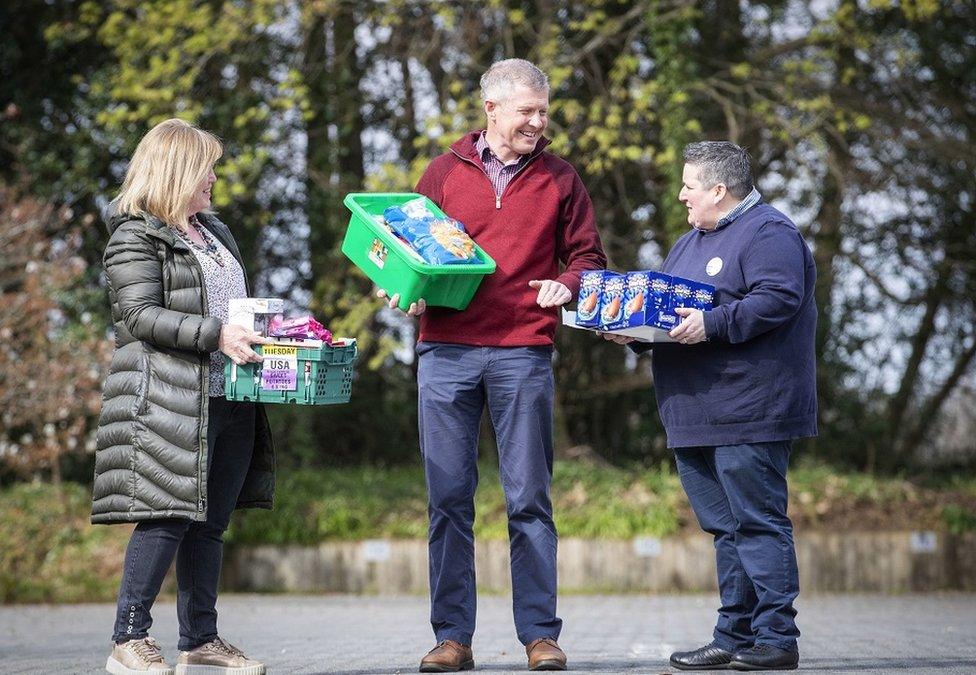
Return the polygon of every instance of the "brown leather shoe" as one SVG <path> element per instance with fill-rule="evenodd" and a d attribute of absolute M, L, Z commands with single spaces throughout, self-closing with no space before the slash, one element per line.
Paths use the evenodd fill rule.
<path fill-rule="evenodd" d="M 419 672 L 453 672 L 474 669 L 473 653 L 471 648 L 452 640 L 442 640 L 421 661 Z"/>
<path fill-rule="evenodd" d="M 566 670 L 567 658 L 565 654 L 558 645 L 556 640 L 551 638 L 543 638 L 535 640 L 526 646 L 529 670 Z"/>

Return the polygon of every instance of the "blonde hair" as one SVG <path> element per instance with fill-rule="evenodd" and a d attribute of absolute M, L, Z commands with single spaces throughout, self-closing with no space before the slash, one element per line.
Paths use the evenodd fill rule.
<path fill-rule="evenodd" d="M 187 210 L 195 189 L 222 155 L 222 144 L 217 137 L 182 120 L 174 118 L 158 123 L 140 141 L 132 157 L 117 199 L 116 211 L 120 214 L 151 215 L 186 232 L 189 225 Z"/>

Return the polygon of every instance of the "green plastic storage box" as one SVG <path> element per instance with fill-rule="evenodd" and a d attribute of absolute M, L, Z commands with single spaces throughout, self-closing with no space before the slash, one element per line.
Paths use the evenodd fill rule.
<path fill-rule="evenodd" d="M 224 379 L 225 383 L 225 397 L 230 400 L 311 405 L 342 404 L 350 401 L 354 364 L 357 357 L 357 346 L 354 342 L 348 345 L 332 347 L 327 345 L 317 348 L 299 347 L 280 344 L 266 346 L 269 352 L 276 351 L 273 355 L 267 354 L 264 363 L 249 363 L 239 366 L 225 357 Z M 296 368 L 293 376 L 288 369 L 274 368 L 276 359 L 279 365 L 295 363 Z M 260 354 L 265 354 L 265 345 L 253 345 L 254 350 Z"/>
<path fill-rule="evenodd" d="M 352 193 L 345 196 L 344 203 L 352 213 L 341 251 L 379 287 L 391 297 L 396 293 L 400 293 L 399 308 L 406 311 L 412 303 L 422 298 L 430 305 L 464 309 L 473 297 L 483 277 L 495 271 L 496 264 L 489 255 L 475 243 L 475 250 L 480 262 L 469 264 L 432 265 L 415 258 L 381 221 L 385 208 L 422 197 L 433 214 L 446 217 L 442 210 L 427 198 L 415 193 Z"/>

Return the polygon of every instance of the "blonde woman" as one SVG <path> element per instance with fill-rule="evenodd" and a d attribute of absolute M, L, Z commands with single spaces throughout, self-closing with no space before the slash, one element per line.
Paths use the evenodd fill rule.
<path fill-rule="evenodd" d="M 156 125 L 140 142 L 132 158 L 108 225 L 111 235 L 104 256 L 117 347 L 103 389 L 104 400 L 97 435 L 92 516 L 93 523 L 137 523 L 127 547 L 113 637 L 115 645 L 106 665 L 108 672 L 124 675 L 149 672 L 158 675 L 174 673 L 150 633 L 151 610 L 167 570 L 176 558 L 179 650 L 176 673 L 261 675 L 265 667 L 218 636 L 215 606 L 222 552 L 222 537 L 235 507 L 272 507 L 274 487 L 274 449 L 266 416 L 259 405 L 223 399 L 223 355 L 240 364 L 262 359 L 250 345 L 265 342 L 254 330 L 226 324 L 229 298 L 247 297 L 247 281 L 239 250 L 228 228 L 210 212 L 215 163 L 223 152 L 218 138 L 175 118 Z"/>

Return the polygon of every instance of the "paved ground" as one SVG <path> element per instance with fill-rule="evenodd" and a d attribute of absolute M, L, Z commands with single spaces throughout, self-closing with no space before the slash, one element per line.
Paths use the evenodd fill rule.
<path fill-rule="evenodd" d="M 415 672 L 420 658 L 432 645 L 425 598 L 368 598 L 341 596 L 228 595 L 220 599 L 221 631 L 226 638 L 267 663 L 270 673 L 345 673 L 356 675 Z M 801 637 L 801 669 L 838 675 L 842 673 L 976 673 L 976 595 L 953 594 L 916 596 L 813 596 L 798 603 Z M 565 623 L 561 641 L 576 672 L 621 673 L 668 673 L 667 655 L 676 648 L 693 647 L 707 641 L 714 614 L 712 596 L 577 596 L 560 599 L 560 613 Z M 68 606 L 0 606 L 0 673 L 100 673 L 107 655 L 114 607 L 101 604 Z M 479 629 L 473 644 L 478 670 L 496 674 L 525 672 L 523 651 L 515 639 L 508 598 L 485 597 L 480 600 Z M 175 608 L 172 602 L 160 602 L 155 609 L 157 636 L 172 664 L 176 654 Z"/>

